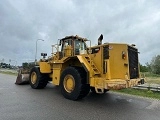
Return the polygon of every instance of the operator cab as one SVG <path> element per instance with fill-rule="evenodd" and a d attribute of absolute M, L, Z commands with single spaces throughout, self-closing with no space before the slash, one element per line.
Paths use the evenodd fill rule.
<path fill-rule="evenodd" d="M 68 36 L 60 40 L 61 50 L 62 53 L 64 57 L 66 57 L 78 55 L 83 54 L 87 54 L 87 47 L 85 41 L 87 40 L 86 38 L 82 38 L 76 35 L 77 36 Z"/>

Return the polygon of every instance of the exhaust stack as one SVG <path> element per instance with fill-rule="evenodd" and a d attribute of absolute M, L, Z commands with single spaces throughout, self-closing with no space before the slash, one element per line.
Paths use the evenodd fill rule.
<path fill-rule="evenodd" d="M 101 45 L 102 43 L 103 37 L 102 33 L 98 39 L 98 45 Z"/>

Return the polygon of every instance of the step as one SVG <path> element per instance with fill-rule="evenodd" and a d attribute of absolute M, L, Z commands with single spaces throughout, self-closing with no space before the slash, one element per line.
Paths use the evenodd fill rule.
<path fill-rule="evenodd" d="M 95 75 L 101 74 L 100 73 L 99 71 L 92 60 L 87 56 L 85 57 L 88 62 L 89 63 L 91 67 L 94 72 Z"/>

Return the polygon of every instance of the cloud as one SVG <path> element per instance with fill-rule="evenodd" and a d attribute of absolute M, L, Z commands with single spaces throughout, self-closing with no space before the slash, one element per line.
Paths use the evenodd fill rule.
<path fill-rule="evenodd" d="M 87 0 L 89 1 L 81 0 L 60 0 L 62 1 L 54 0 L 55 1 L 47 0 L 1 0 L 4 2 L 0 2 L 0 37 L 1 41 L 0 48 L 1 53 L 0 55 L 0 59 L 4 58 L 7 63 L 9 59 L 16 60 L 19 65 L 23 62 L 35 59 L 35 48 L 36 40 L 40 38 L 46 40 L 43 42 L 38 40 L 38 53 L 37 55 L 40 59 L 40 53 L 44 51 L 50 55 L 51 51 L 51 45 L 57 43 L 57 40 L 64 37 L 68 35 L 74 35 L 78 34 L 80 36 L 85 37 L 91 40 L 93 45 L 97 44 L 97 39 L 101 33 L 104 35 L 104 42 L 121 42 L 130 44 L 135 43 L 139 49 L 140 53 L 140 62 L 143 64 L 150 61 L 152 57 L 160 53 L 159 40 L 160 36 L 159 32 L 160 26 L 160 4 L 159 0 L 150 1 L 142 0 L 135 0 L 131 1 L 125 0 Z"/>

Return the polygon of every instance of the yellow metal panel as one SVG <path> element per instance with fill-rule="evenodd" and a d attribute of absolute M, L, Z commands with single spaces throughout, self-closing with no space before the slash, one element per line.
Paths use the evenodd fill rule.
<path fill-rule="evenodd" d="M 101 46 L 95 48 L 99 48 L 99 51 L 97 53 L 91 54 L 90 55 L 94 62 L 99 71 L 102 73 L 103 70 L 101 69 L 103 69 L 102 64 L 103 61 L 102 56 L 103 55 L 102 50 L 103 47 L 99 47 Z"/>
<path fill-rule="evenodd" d="M 52 83 L 55 85 L 59 85 L 60 81 L 61 69 L 59 68 L 54 68 L 53 71 Z"/>
<path fill-rule="evenodd" d="M 39 62 L 40 70 L 41 73 L 51 73 L 51 67 L 49 63 L 45 62 Z"/>
<path fill-rule="evenodd" d="M 109 60 L 105 61 L 107 62 L 107 70 L 106 77 L 107 79 L 111 79 L 111 78 L 110 65 L 110 64 Z"/>
<path fill-rule="evenodd" d="M 95 87 L 95 80 L 93 76 L 91 79 L 90 77 L 90 82 L 89 80 L 90 86 Z"/>
<path fill-rule="evenodd" d="M 126 56 L 128 51 L 127 49 L 127 45 L 125 44 L 109 44 L 110 52 L 109 50 L 110 59 L 109 57 L 110 71 L 110 75 L 111 79 L 124 79 L 127 77 L 125 76 L 129 74 L 128 67 L 128 57 L 127 55 L 125 59 L 122 59 L 122 52 L 124 51 L 126 54 Z"/>

